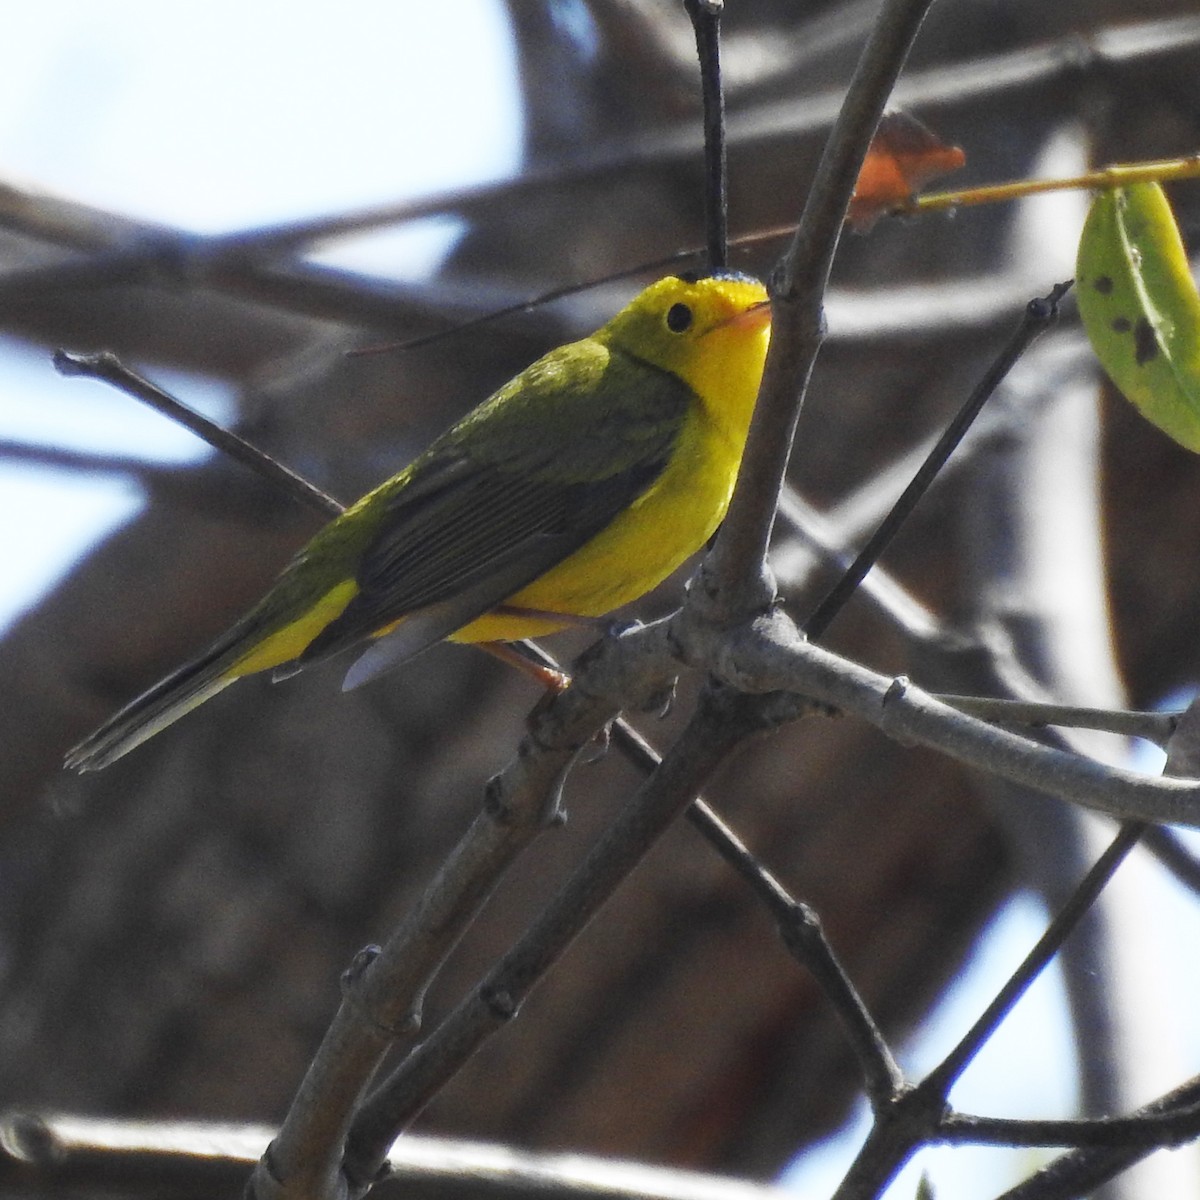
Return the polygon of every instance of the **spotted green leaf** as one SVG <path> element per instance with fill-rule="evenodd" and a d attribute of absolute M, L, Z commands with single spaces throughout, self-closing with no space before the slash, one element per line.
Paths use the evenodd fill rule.
<path fill-rule="evenodd" d="M 1160 185 L 1151 181 L 1099 192 L 1093 201 L 1080 240 L 1077 264 L 1077 297 L 1083 324 L 1097 357 L 1118 389 L 1145 417 L 1186 448 L 1200 453 L 1200 300 L 1174 216 Z"/>

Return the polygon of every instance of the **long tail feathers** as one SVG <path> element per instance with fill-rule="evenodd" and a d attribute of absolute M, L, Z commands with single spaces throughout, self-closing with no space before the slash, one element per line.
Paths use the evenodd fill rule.
<path fill-rule="evenodd" d="M 223 689 L 236 677 L 227 673 L 229 666 L 226 645 L 212 647 L 209 653 L 181 667 L 127 705 L 66 754 L 66 767 L 83 772 L 104 768 Z"/>

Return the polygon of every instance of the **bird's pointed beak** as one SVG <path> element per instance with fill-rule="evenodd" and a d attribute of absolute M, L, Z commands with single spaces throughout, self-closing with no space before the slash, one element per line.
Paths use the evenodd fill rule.
<path fill-rule="evenodd" d="M 732 323 L 741 328 L 757 329 L 769 324 L 771 320 L 771 303 L 769 299 L 757 303 L 734 318 Z"/>
<path fill-rule="evenodd" d="M 769 325 L 771 318 L 770 299 L 758 302 L 713 326 L 713 330 L 731 327 L 742 331 L 751 332 Z"/>

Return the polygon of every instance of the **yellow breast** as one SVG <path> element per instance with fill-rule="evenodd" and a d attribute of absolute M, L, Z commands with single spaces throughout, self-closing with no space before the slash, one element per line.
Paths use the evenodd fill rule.
<path fill-rule="evenodd" d="M 504 607 L 591 617 L 602 616 L 640 597 L 663 581 L 709 540 L 725 515 L 737 477 L 769 337 L 769 327 L 762 326 L 749 336 L 742 330 L 717 329 L 707 336 L 709 353 L 694 371 L 679 372 L 697 395 L 669 464 L 659 478 L 625 511 L 583 547 L 507 600 Z M 454 642 L 516 640 L 557 631 L 567 623 L 541 617 L 494 613 L 475 620 L 452 635 Z"/>
<path fill-rule="evenodd" d="M 506 601 L 506 607 L 589 617 L 601 616 L 632 601 L 656 587 L 709 540 L 725 513 L 735 482 L 741 447 L 730 446 L 726 437 L 699 413 L 689 418 L 680 433 L 680 445 L 662 475 L 635 502 L 599 534 L 573 554 Z M 489 613 L 453 634 L 453 641 L 515 640 L 560 630 L 565 623 L 537 617 Z"/>

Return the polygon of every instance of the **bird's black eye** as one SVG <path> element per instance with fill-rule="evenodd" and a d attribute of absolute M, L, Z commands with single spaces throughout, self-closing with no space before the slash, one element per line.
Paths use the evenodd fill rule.
<path fill-rule="evenodd" d="M 668 311 L 666 315 L 666 324 L 669 330 L 675 333 L 681 333 L 685 331 L 691 326 L 693 319 L 692 311 L 688 305 L 681 303 L 675 303 Z"/>

